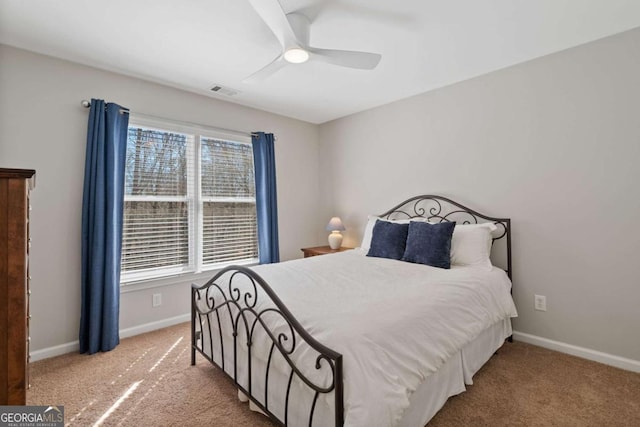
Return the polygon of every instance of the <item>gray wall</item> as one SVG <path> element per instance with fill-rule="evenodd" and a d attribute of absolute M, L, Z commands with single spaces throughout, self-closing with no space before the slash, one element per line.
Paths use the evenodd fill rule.
<path fill-rule="evenodd" d="M 0 45 L 0 167 L 37 169 L 36 186 L 33 197 L 31 274 L 33 278 L 31 349 L 36 350 L 77 341 L 80 309 L 80 234 L 82 191 L 88 111 L 80 106 L 81 99 L 100 98 L 121 104 L 136 112 L 231 129 L 248 131 L 261 130 L 272 132 L 277 136 L 276 149 L 281 257 L 287 259 L 300 257 L 299 247 L 316 242 L 318 218 L 319 171 L 318 166 L 318 126 L 151 83 Z M 157 288 L 123 293 L 121 303 L 121 328 L 126 329 L 188 313 L 190 282 Z M 163 293 L 163 305 L 152 309 L 152 293 Z"/>
<path fill-rule="evenodd" d="M 518 331 L 640 361 L 640 228 L 635 228 L 640 216 L 640 108 L 640 29 L 608 38 L 378 108 L 320 125 L 323 216 L 340 215 L 348 228 L 344 244 L 358 246 L 368 213 L 379 213 L 413 195 L 431 193 L 446 195 L 489 215 L 513 218 L 514 295 L 520 316 L 513 324 Z M 534 294 L 546 295 L 548 312 L 533 311 Z"/>

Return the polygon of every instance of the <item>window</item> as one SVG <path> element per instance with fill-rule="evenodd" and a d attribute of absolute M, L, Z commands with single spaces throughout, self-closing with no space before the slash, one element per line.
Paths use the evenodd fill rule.
<path fill-rule="evenodd" d="M 249 138 L 229 137 L 211 131 L 164 123 L 149 125 L 147 121 L 131 117 L 129 126 L 126 158 L 124 216 L 121 273 L 121 283 L 218 268 L 231 263 L 255 263 L 258 257 L 254 169 L 252 148 Z"/>

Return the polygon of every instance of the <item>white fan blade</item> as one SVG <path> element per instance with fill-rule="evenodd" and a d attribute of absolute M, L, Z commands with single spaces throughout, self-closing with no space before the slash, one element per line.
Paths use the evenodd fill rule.
<path fill-rule="evenodd" d="M 292 31 L 297 41 L 301 47 L 306 47 L 309 43 L 310 23 L 307 17 L 301 14 L 297 13 L 290 13 L 286 15 L 286 16 Z"/>
<path fill-rule="evenodd" d="M 363 52 L 312 48 L 310 47 L 306 49 L 310 52 L 312 59 L 317 60 L 336 65 L 351 68 L 367 70 L 372 70 L 377 66 L 381 59 L 381 54 Z"/>
<path fill-rule="evenodd" d="M 275 73 L 288 64 L 284 59 L 283 55 L 280 55 L 277 57 L 267 65 L 261 69 L 244 79 L 242 83 L 247 83 L 251 84 L 260 82 L 264 80 Z"/>
<path fill-rule="evenodd" d="M 284 50 L 288 48 L 298 46 L 299 44 L 288 20 L 278 0 L 249 0 L 250 3 L 278 39 Z"/>

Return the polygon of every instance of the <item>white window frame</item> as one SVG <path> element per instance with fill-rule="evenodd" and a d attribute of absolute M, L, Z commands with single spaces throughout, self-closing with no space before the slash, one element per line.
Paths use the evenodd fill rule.
<path fill-rule="evenodd" d="M 131 113 L 129 119 L 129 127 L 140 127 L 160 131 L 182 133 L 193 137 L 193 143 L 187 145 L 187 157 L 193 159 L 192 164 L 187 161 L 187 196 L 125 196 L 125 201 L 186 201 L 188 205 L 189 219 L 189 248 L 188 253 L 189 261 L 187 266 L 175 267 L 162 267 L 130 272 L 121 272 L 120 281 L 121 287 L 130 287 L 137 284 L 142 284 L 141 289 L 172 284 L 176 283 L 176 278 L 181 279 L 185 276 L 198 277 L 205 273 L 221 269 L 229 265 L 254 265 L 259 263 L 259 257 L 211 264 L 203 264 L 203 202 L 222 202 L 226 201 L 256 203 L 256 197 L 244 197 L 240 198 L 202 196 L 201 179 L 201 138 L 215 139 L 240 144 L 252 145 L 251 138 L 247 135 L 232 133 L 190 123 L 145 117 Z M 190 173 L 191 168 L 195 169 Z"/>

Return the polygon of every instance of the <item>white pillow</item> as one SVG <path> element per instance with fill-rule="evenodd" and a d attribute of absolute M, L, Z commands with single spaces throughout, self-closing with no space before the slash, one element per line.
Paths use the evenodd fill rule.
<path fill-rule="evenodd" d="M 498 228 L 492 223 L 485 223 L 481 224 L 463 224 L 455 226 L 451 243 L 451 265 L 467 266 L 471 265 L 476 266 L 484 266 L 491 270 L 492 266 L 490 257 L 492 242 L 492 232 Z"/>
<path fill-rule="evenodd" d="M 428 222 L 426 218 L 419 217 L 415 218 L 407 219 L 392 220 L 378 217 L 374 215 L 369 215 L 367 224 L 365 227 L 363 238 L 361 243 L 360 248 L 368 252 L 369 251 L 372 237 L 373 229 L 377 220 L 402 224 L 406 224 L 412 221 Z"/>

